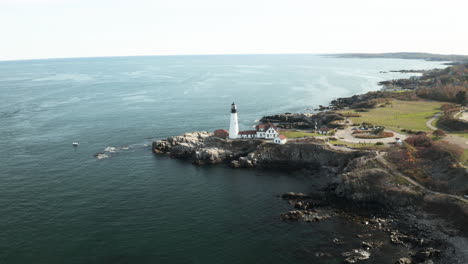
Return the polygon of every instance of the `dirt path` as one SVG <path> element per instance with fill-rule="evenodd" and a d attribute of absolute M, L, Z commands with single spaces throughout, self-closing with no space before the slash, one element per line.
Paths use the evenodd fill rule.
<path fill-rule="evenodd" d="M 462 202 L 464 203 L 468 203 L 468 199 L 463 198 L 465 197 L 450 194 L 433 191 L 420 184 L 411 178 L 405 175 L 400 173 L 395 167 L 394 165 L 389 162 L 384 158 L 385 152 L 379 152 L 377 157 L 375 158 L 379 160 L 381 164 L 388 168 L 392 173 L 397 174 L 397 176 L 404 178 L 407 181 L 413 185 L 418 187 L 422 189 L 424 192 L 436 195 L 442 195 L 447 196 Z"/>
<path fill-rule="evenodd" d="M 468 140 L 463 137 L 462 137 L 455 135 L 447 135 L 442 139 L 452 144 L 458 145 L 464 149 L 468 149 Z M 438 119 L 442 114 L 442 112 L 440 112 L 436 114 L 426 122 L 426 126 L 432 130 L 437 130 L 438 128 L 433 126 L 432 124 L 434 120 Z"/>
<path fill-rule="evenodd" d="M 431 118 L 426 122 L 426 126 L 432 130 L 436 130 L 439 128 L 437 128 L 431 124 L 442 115 L 442 112 L 438 112 L 440 113 L 437 113 Z"/>

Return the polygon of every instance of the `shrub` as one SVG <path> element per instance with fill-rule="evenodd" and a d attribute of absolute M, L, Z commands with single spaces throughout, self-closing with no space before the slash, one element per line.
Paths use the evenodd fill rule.
<path fill-rule="evenodd" d="M 382 127 L 380 127 L 375 129 L 374 128 L 373 133 L 378 135 L 379 134 L 384 132 L 384 128 Z"/>
<path fill-rule="evenodd" d="M 382 142 L 376 142 L 375 145 L 384 145 L 384 143 Z"/>
<path fill-rule="evenodd" d="M 441 110 L 445 112 L 458 107 L 456 104 L 444 104 L 441 106 Z"/>
<path fill-rule="evenodd" d="M 329 140 L 331 141 L 335 141 L 338 139 L 335 137 L 330 137 Z"/>
<path fill-rule="evenodd" d="M 445 136 L 447 134 L 442 130 L 438 129 L 434 131 L 433 134 L 435 136 L 438 138 Z"/>
<path fill-rule="evenodd" d="M 381 132 L 379 135 L 382 137 L 386 137 L 384 138 L 389 137 L 393 137 L 394 135 L 394 133 L 392 132 Z"/>
<path fill-rule="evenodd" d="M 361 117 L 361 116 L 360 114 L 348 112 L 349 113 L 343 113 L 342 116 L 347 117 Z"/>
<path fill-rule="evenodd" d="M 409 137 L 404 141 L 406 142 L 410 145 L 414 147 L 428 147 L 432 146 L 433 140 L 425 135 L 416 135 L 414 136 Z"/>

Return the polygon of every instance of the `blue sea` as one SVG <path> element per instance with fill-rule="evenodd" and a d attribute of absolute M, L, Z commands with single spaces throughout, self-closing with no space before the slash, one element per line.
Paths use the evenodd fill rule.
<path fill-rule="evenodd" d="M 231 102 L 235 101 L 238 107 L 240 129 L 248 129 L 264 115 L 288 112 L 307 112 L 336 98 L 378 90 L 378 81 L 411 76 L 403 73 L 381 73 L 390 70 L 442 68 L 441 62 L 392 59 L 348 59 L 328 58 L 317 55 L 215 55 L 209 56 L 164 56 L 61 59 L 0 62 L 0 263 L 270 263 L 341 263 L 338 251 L 353 248 L 352 239 L 358 227 L 339 219 L 334 219 L 312 224 L 284 222 L 279 219 L 280 214 L 291 209 L 291 205 L 278 198 L 278 194 L 289 191 L 307 191 L 315 186 L 313 176 L 285 172 L 232 169 L 224 165 L 196 166 L 186 162 L 152 154 L 150 145 L 153 140 L 192 131 L 228 128 Z M 349 242 L 337 251 L 330 242 L 331 237 L 341 237 Z M 335 255 L 327 258 L 316 258 L 316 251 L 331 251 Z M 108 156 L 98 160 L 93 156 L 101 151 Z M 81 143 L 78 147 L 71 146 L 74 141 Z"/>

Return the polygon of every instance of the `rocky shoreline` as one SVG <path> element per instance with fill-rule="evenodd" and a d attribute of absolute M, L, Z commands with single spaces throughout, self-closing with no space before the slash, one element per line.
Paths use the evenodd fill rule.
<path fill-rule="evenodd" d="M 281 196 L 294 206 L 294 210 L 284 213 L 279 217 L 285 221 L 321 222 L 334 217 L 345 218 L 356 223 L 363 223 L 371 229 L 387 233 L 390 243 L 397 244 L 409 249 L 411 254 L 404 256 L 398 256 L 395 263 L 464 263 L 454 260 L 468 258 L 468 252 L 462 252 L 440 234 L 436 235 L 433 229 L 438 229 L 430 224 L 422 230 L 418 218 L 408 218 L 409 215 L 434 213 L 437 218 L 450 215 L 445 211 L 448 207 L 452 216 L 458 216 L 460 221 L 438 222 L 453 226 L 447 229 L 452 236 L 466 237 L 468 233 L 466 225 L 468 217 L 468 204 L 461 203 L 448 195 L 431 192 L 409 182 L 385 158 L 385 153 L 362 150 L 347 150 L 337 149 L 319 140 L 310 139 L 292 140 L 283 145 L 272 143 L 257 139 L 231 140 L 218 138 L 208 132 L 194 132 L 153 142 L 152 149 L 154 153 L 167 155 L 171 157 L 185 159 L 197 165 L 210 164 L 225 164 L 235 168 L 244 168 L 294 170 L 310 175 L 317 184 L 310 194 L 287 193 Z M 378 248 L 380 242 L 369 240 L 362 241 L 365 247 L 346 252 L 341 256 L 346 263 L 354 263 L 371 258 L 373 249 Z M 373 218 L 377 213 L 380 218 Z M 385 209 L 393 213 L 388 214 Z M 358 211 L 366 214 L 357 214 Z M 388 258 L 394 259 L 395 255 Z"/>
<path fill-rule="evenodd" d="M 215 137 L 213 133 L 199 131 L 152 142 L 153 153 L 168 155 L 173 158 L 185 159 L 197 165 L 212 164 L 225 164 L 233 168 L 297 171 L 309 176 L 314 182 L 315 189 L 306 194 L 290 192 L 280 196 L 295 208 L 279 216 L 284 221 L 303 221 L 311 224 L 335 218 L 343 219 L 360 225 L 369 232 L 355 235 L 363 241 L 351 250 L 342 252 L 339 257 L 345 263 L 371 263 L 375 252 L 382 252 L 390 245 L 397 245 L 406 249 L 407 254 L 396 256 L 388 256 L 386 263 L 398 263 L 402 264 L 417 263 L 468 263 L 468 200 L 453 195 L 431 191 L 398 171 L 395 165 L 386 159 L 386 152 L 335 147 L 319 139 L 309 138 L 289 140 L 287 144 L 275 144 L 259 139 L 243 139 L 231 140 Z M 288 113 L 262 117 L 260 123 L 274 123 L 281 129 L 311 129 L 325 125 L 331 128 L 339 128 L 345 126 L 346 116 L 333 110 L 352 108 L 366 109 L 372 108 L 388 99 L 407 100 L 410 92 L 400 93 L 379 91 L 333 100 L 329 106 L 320 106 L 320 112 L 314 114 Z M 384 81 L 381 85 L 411 89 L 431 79 L 412 79 Z M 339 238 L 330 238 L 330 242 L 338 246 L 344 242 Z M 325 252 L 317 252 L 316 257 L 327 258 L 333 254 Z M 386 240 L 377 240 L 372 237 L 378 233 L 385 234 Z M 425 78 L 437 74 L 440 70 L 425 71 Z M 411 73 L 420 71 L 400 71 Z"/>
<path fill-rule="evenodd" d="M 407 254 L 387 256 L 388 263 L 397 263 L 401 264 L 412 263 L 464 263 L 465 256 L 458 254 L 454 246 L 444 240 L 444 233 L 439 230 L 441 225 L 437 226 L 421 224 L 417 217 L 424 217 L 413 210 L 395 210 L 391 214 L 380 211 L 359 210 L 359 208 L 345 207 L 326 199 L 321 195 L 289 192 L 280 196 L 295 207 L 294 209 L 279 216 L 284 221 L 302 221 L 311 223 L 325 221 L 332 217 L 338 217 L 346 219 L 351 222 L 360 224 L 365 232 L 356 235 L 360 242 L 352 243 L 337 237 L 329 237 L 329 243 L 341 246 L 346 243 L 355 248 L 349 251 L 343 251 L 340 255 L 344 263 L 355 263 L 372 258 L 375 253 L 395 245 L 405 250 Z M 336 256 L 329 252 L 320 252 L 317 256 L 324 258 Z M 379 233 L 385 235 L 387 239 L 378 238 Z"/>

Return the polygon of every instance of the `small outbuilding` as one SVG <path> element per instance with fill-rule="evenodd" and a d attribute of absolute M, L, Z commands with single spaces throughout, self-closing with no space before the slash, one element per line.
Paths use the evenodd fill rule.
<path fill-rule="evenodd" d="M 279 135 L 275 138 L 274 139 L 274 143 L 279 144 L 285 144 L 287 142 L 287 138 L 283 135 L 279 134 L 281 135 Z"/>
<path fill-rule="evenodd" d="M 225 139 L 228 138 L 229 134 L 229 133 L 230 132 L 225 129 L 219 129 L 214 131 L 214 135 L 217 137 Z"/>
<path fill-rule="evenodd" d="M 322 126 L 318 131 L 319 134 L 323 135 L 327 135 L 329 133 L 330 129 L 328 127 L 324 126 Z"/>

